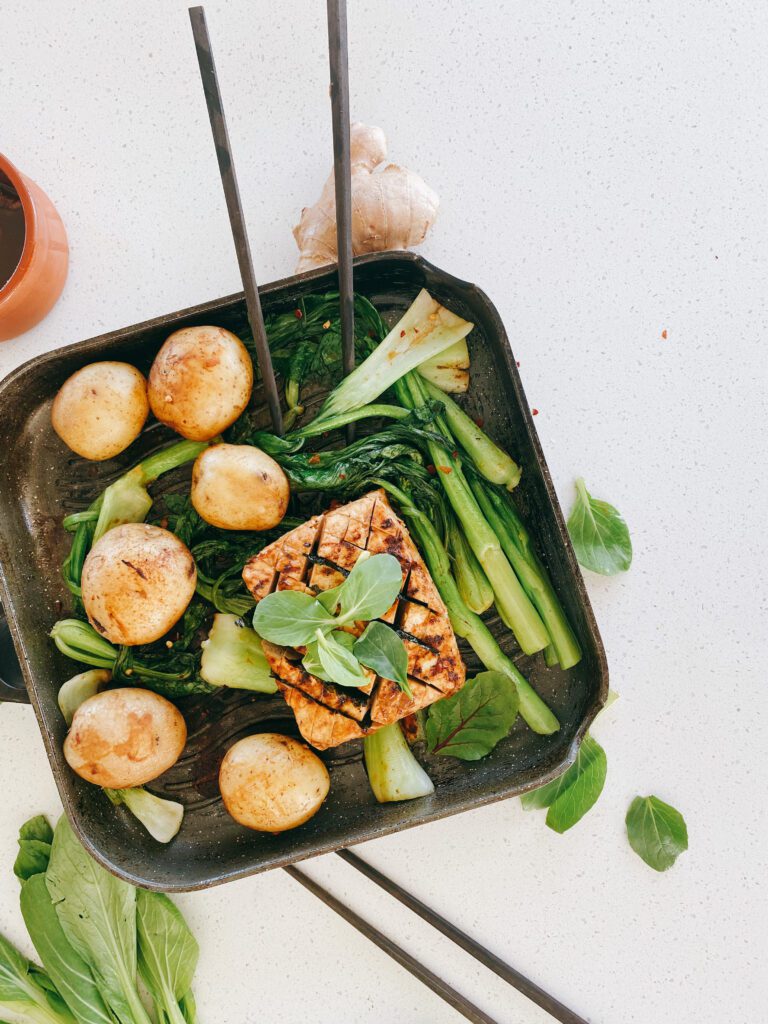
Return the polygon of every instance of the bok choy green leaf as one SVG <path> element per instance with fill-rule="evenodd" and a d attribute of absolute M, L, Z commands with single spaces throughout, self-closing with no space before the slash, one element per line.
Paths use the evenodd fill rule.
<path fill-rule="evenodd" d="M 136 889 L 102 869 L 85 851 L 73 833 L 66 819 L 62 816 L 55 830 L 50 861 L 46 874 L 46 883 L 66 939 L 75 951 L 89 966 L 103 999 L 120 1019 L 131 1024 L 152 1024 L 136 989 L 137 964 Z"/>
<path fill-rule="evenodd" d="M 137 890 L 137 917 L 139 948 L 139 969 L 141 977 L 154 1002 L 157 1011 L 164 1014 L 167 1024 L 186 1024 L 187 1019 L 180 1004 L 190 992 L 199 956 L 199 947 L 180 912 L 167 896 L 159 893 Z"/>

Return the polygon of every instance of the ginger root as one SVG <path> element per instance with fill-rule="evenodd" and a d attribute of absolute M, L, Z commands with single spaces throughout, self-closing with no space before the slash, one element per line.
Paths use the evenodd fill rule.
<path fill-rule="evenodd" d="M 354 254 L 409 248 L 422 242 L 435 219 L 439 198 L 418 174 L 393 164 L 380 165 L 386 160 L 386 138 L 380 128 L 354 123 L 351 127 L 352 241 Z M 300 223 L 292 230 L 301 254 L 295 269 L 299 272 L 336 262 L 337 258 L 334 175 L 332 171 L 315 206 L 302 209 Z"/>

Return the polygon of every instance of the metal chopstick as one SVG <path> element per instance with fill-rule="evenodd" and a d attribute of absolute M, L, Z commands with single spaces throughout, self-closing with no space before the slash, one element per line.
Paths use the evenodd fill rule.
<path fill-rule="evenodd" d="M 203 7 L 189 8 L 189 13 L 215 148 L 244 291 L 248 316 L 257 353 L 258 362 L 274 431 L 280 436 L 284 432 L 279 395 L 267 339 L 262 310 L 252 260 L 219 86 Z"/>
<path fill-rule="evenodd" d="M 563 1024 L 588 1024 L 585 1020 L 473 939 L 379 871 L 351 851 L 344 849 L 336 851 L 337 855 L 444 935 L 505 981 Z"/>
<path fill-rule="evenodd" d="M 403 949 L 345 905 L 315 881 L 294 866 L 290 865 L 283 868 L 286 872 L 345 920 L 467 1019 L 475 1024 L 499 1024 L 495 1020 L 445 982 Z"/>
<path fill-rule="evenodd" d="M 327 0 L 327 11 L 330 69 L 330 92 L 332 115 L 334 161 L 334 176 L 337 230 L 337 253 L 341 316 L 343 376 L 349 374 L 355 367 L 352 229 L 351 165 L 350 146 L 350 118 L 348 62 L 347 15 L 346 0 Z"/>

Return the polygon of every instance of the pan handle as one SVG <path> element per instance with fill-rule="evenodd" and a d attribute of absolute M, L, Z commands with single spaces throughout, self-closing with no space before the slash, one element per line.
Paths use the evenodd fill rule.
<path fill-rule="evenodd" d="M 20 665 L 17 657 L 4 611 L 0 605 L 0 702 L 29 703 L 30 699 L 27 692 L 23 678 Z"/>

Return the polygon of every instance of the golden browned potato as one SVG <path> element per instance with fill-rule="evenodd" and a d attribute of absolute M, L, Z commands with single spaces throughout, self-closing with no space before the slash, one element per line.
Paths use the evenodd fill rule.
<path fill-rule="evenodd" d="M 170 335 L 157 354 L 149 375 L 149 400 L 153 413 L 158 419 L 186 438 L 194 440 L 210 440 L 232 424 L 247 407 L 253 384 L 253 365 L 245 347 L 236 335 L 220 327 L 197 326 L 179 330 Z"/>
<path fill-rule="evenodd" d="M 294 828 L 304 823 L 318 811 L 329 791 L 330 779 L 325 765 L 307 746 L 290 737 L 272 733 L 261 733 L 244 738 L 229 749 L 220 767 L 219 784 L 224 804 L 228 812 L 238 823 L 254 830 L 277 833 Z"/>
<path fill-rule="evenodd" d="M 96 630 L 116 645 L 138 645 L 152 642 L 163 636 L 183 615 L 195 591 L 197 576 L 195 562 L 188 548 L 173 534 L 161 528 L 141 523 L 129 523 L 112 528 L 96 542 L 86 558 L 82 573 L 82 598 L 89 620 Z"/>
<path fill-rule="evenodd" d="M 75 712 L 64 746 L 65 759 L 75 772 L 88 781 L 104 787 L 119 789 L 140 786 L 156 778 L 171 767 L 179 758 L 186 742 L 187 730 L 183 716 L 173 704 L 158 694 L 137 688 L 120 688 L 99 693 L 83 702 Z"/>
<path fill-rule="evenodd" d="M 146 380 L 134 366 L 122 362 L 105 361 L 90 364 L 77 371 L 66 380 L 55 397 L 51 414 L 52 428 L 70 449 L 85 458 L 98 461 L 112 458 L 127 448 L 140 434 L 149 412 Z"/>
<path fill-rule="evenodd" d="M 191 491 L 191 501 L 198 514 L 211 525 L 228 530 L 266 530 L 278 525 L 286 513 L 290 494 L 289 481 L 280 466 L 268 455 L 259 449 L 249 445 L 218 444 L 203 451 L 196 460 L 193 469 Z"/>

